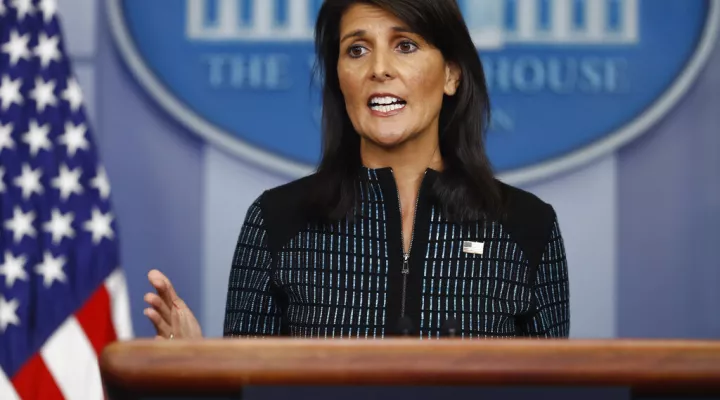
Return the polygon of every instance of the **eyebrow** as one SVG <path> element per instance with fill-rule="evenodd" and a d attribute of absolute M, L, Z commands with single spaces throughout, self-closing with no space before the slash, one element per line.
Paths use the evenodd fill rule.
<path fill-rule="evenodd" d="M 353 31 L 345 35 L 341 38 L 340 43 L 341 43 L 350 38 L 356 37 L 360 37 L 364 36 L 367 32 L 367 31 L 362 29 L 358 29 L 358 30 Z M 414 33 L 413 31 L 407 28 L 402 27 L 398 26 L 396 26 L 391 29 L 395 32 L 402 33 Z"/>

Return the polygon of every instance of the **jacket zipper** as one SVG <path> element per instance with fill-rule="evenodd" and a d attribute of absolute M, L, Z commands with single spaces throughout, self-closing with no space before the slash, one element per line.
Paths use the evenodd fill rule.
<path fill-rule="evenodd" d="M 408 276 L 410 272 L 409 265 L 409 259 L 415 233 L 415 225 L 417 213 L 417 208 L 420 195 L 420 189 L 416 198 L 411 235 L 411 240 L 409 245 L 408 252 L 404 252 L 404 240 L 402 212 L 402 206 L 398 189 L 396 183 L 396 190 L 399 210 L 400 212 L 400 219 L 401 225 L 400 229 L 401 237 L 401 251 L 403 251 L 403 264 L 401 272 L 403 277 L 402 284 L 402 288 L 401 309 L 400 318 L 404 318 L 405 314 L 407 293 L 407 286 Z"/>

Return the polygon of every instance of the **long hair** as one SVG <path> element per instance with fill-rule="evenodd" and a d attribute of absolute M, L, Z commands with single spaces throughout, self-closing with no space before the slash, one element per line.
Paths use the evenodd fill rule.
<path fill-rule="evenodd" d="M 461 70 L 461 79 L 455 96 L 444 96 L 439 121 L 439 144 L 444 166 L 433 188 L 434 195 L 447 217 L 456 220 L 474 220 L 496 213 L 500 208 L 499 190 L 488 158 L 485 151 L 484 138 L 490 119 L 490 102 L 483 67 L 456 0 L 325 0 L 319 12 L 315 29 L 316 65 L 316 76 L 321 78 L 323 107 L 322 112 L 322 156 L 316 174 L 317 188 L 310 193 L 310 203 L 318 214 L 329 219 L 336 219 L 349 216 L 357 202 L 358 169 L 362 166 L 360 151 L 360 139 L 353 127 L 346 110 L 337 72 L 339 49 L 340 21 L 347 8 L 356 3 L 363 3 L 380 7 L 394 15 L 430 44 L 439 50 L 446 60 L 457 64 Z"/>

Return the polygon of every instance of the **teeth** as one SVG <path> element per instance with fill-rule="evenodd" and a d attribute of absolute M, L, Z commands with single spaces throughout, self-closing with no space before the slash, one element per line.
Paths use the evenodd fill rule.
<path fill-rule="evenodd" d="M 386 113 L 392 111 L 404 108 L 406 106 L 403 104 L 393 104 L 389 105 L 380 105 L 372 106 L 371 108 L 372 110 Z"/>
<path fill-rule="evenodd" d="M 373 104 L 378 104 L 387 105 L 402 101 L 401 99 L 394 97 L 373 97 L 370 102 Z"/>

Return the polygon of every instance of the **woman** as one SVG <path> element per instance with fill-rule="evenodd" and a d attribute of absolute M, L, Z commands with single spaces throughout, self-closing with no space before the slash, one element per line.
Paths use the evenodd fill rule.
<path fill-rule="evenodd" d="M 483 135 L 489 117 L 489 101 L 482 65 L 455 0 L 325 0 L 316 25 L 316 47 L 323 80 L 323 156 L 316 174 L 263 193 L 249 209 L 240 234 L 229 278 L 224 336 L 364 337 L 379 338 L 394 335 L 484 337 L 567 337 L 569 333 L 568 273 L 563 242 L 554 209 L 531 194 L 496 181 L 484 152 Z M 174 291 L 167 277 L 153 270 L 148 277 L 159 294 L 148 293 L 145 300 L 153 306 L 145 311 L 161 338 L 201 338 L 199 323 Z"/>

